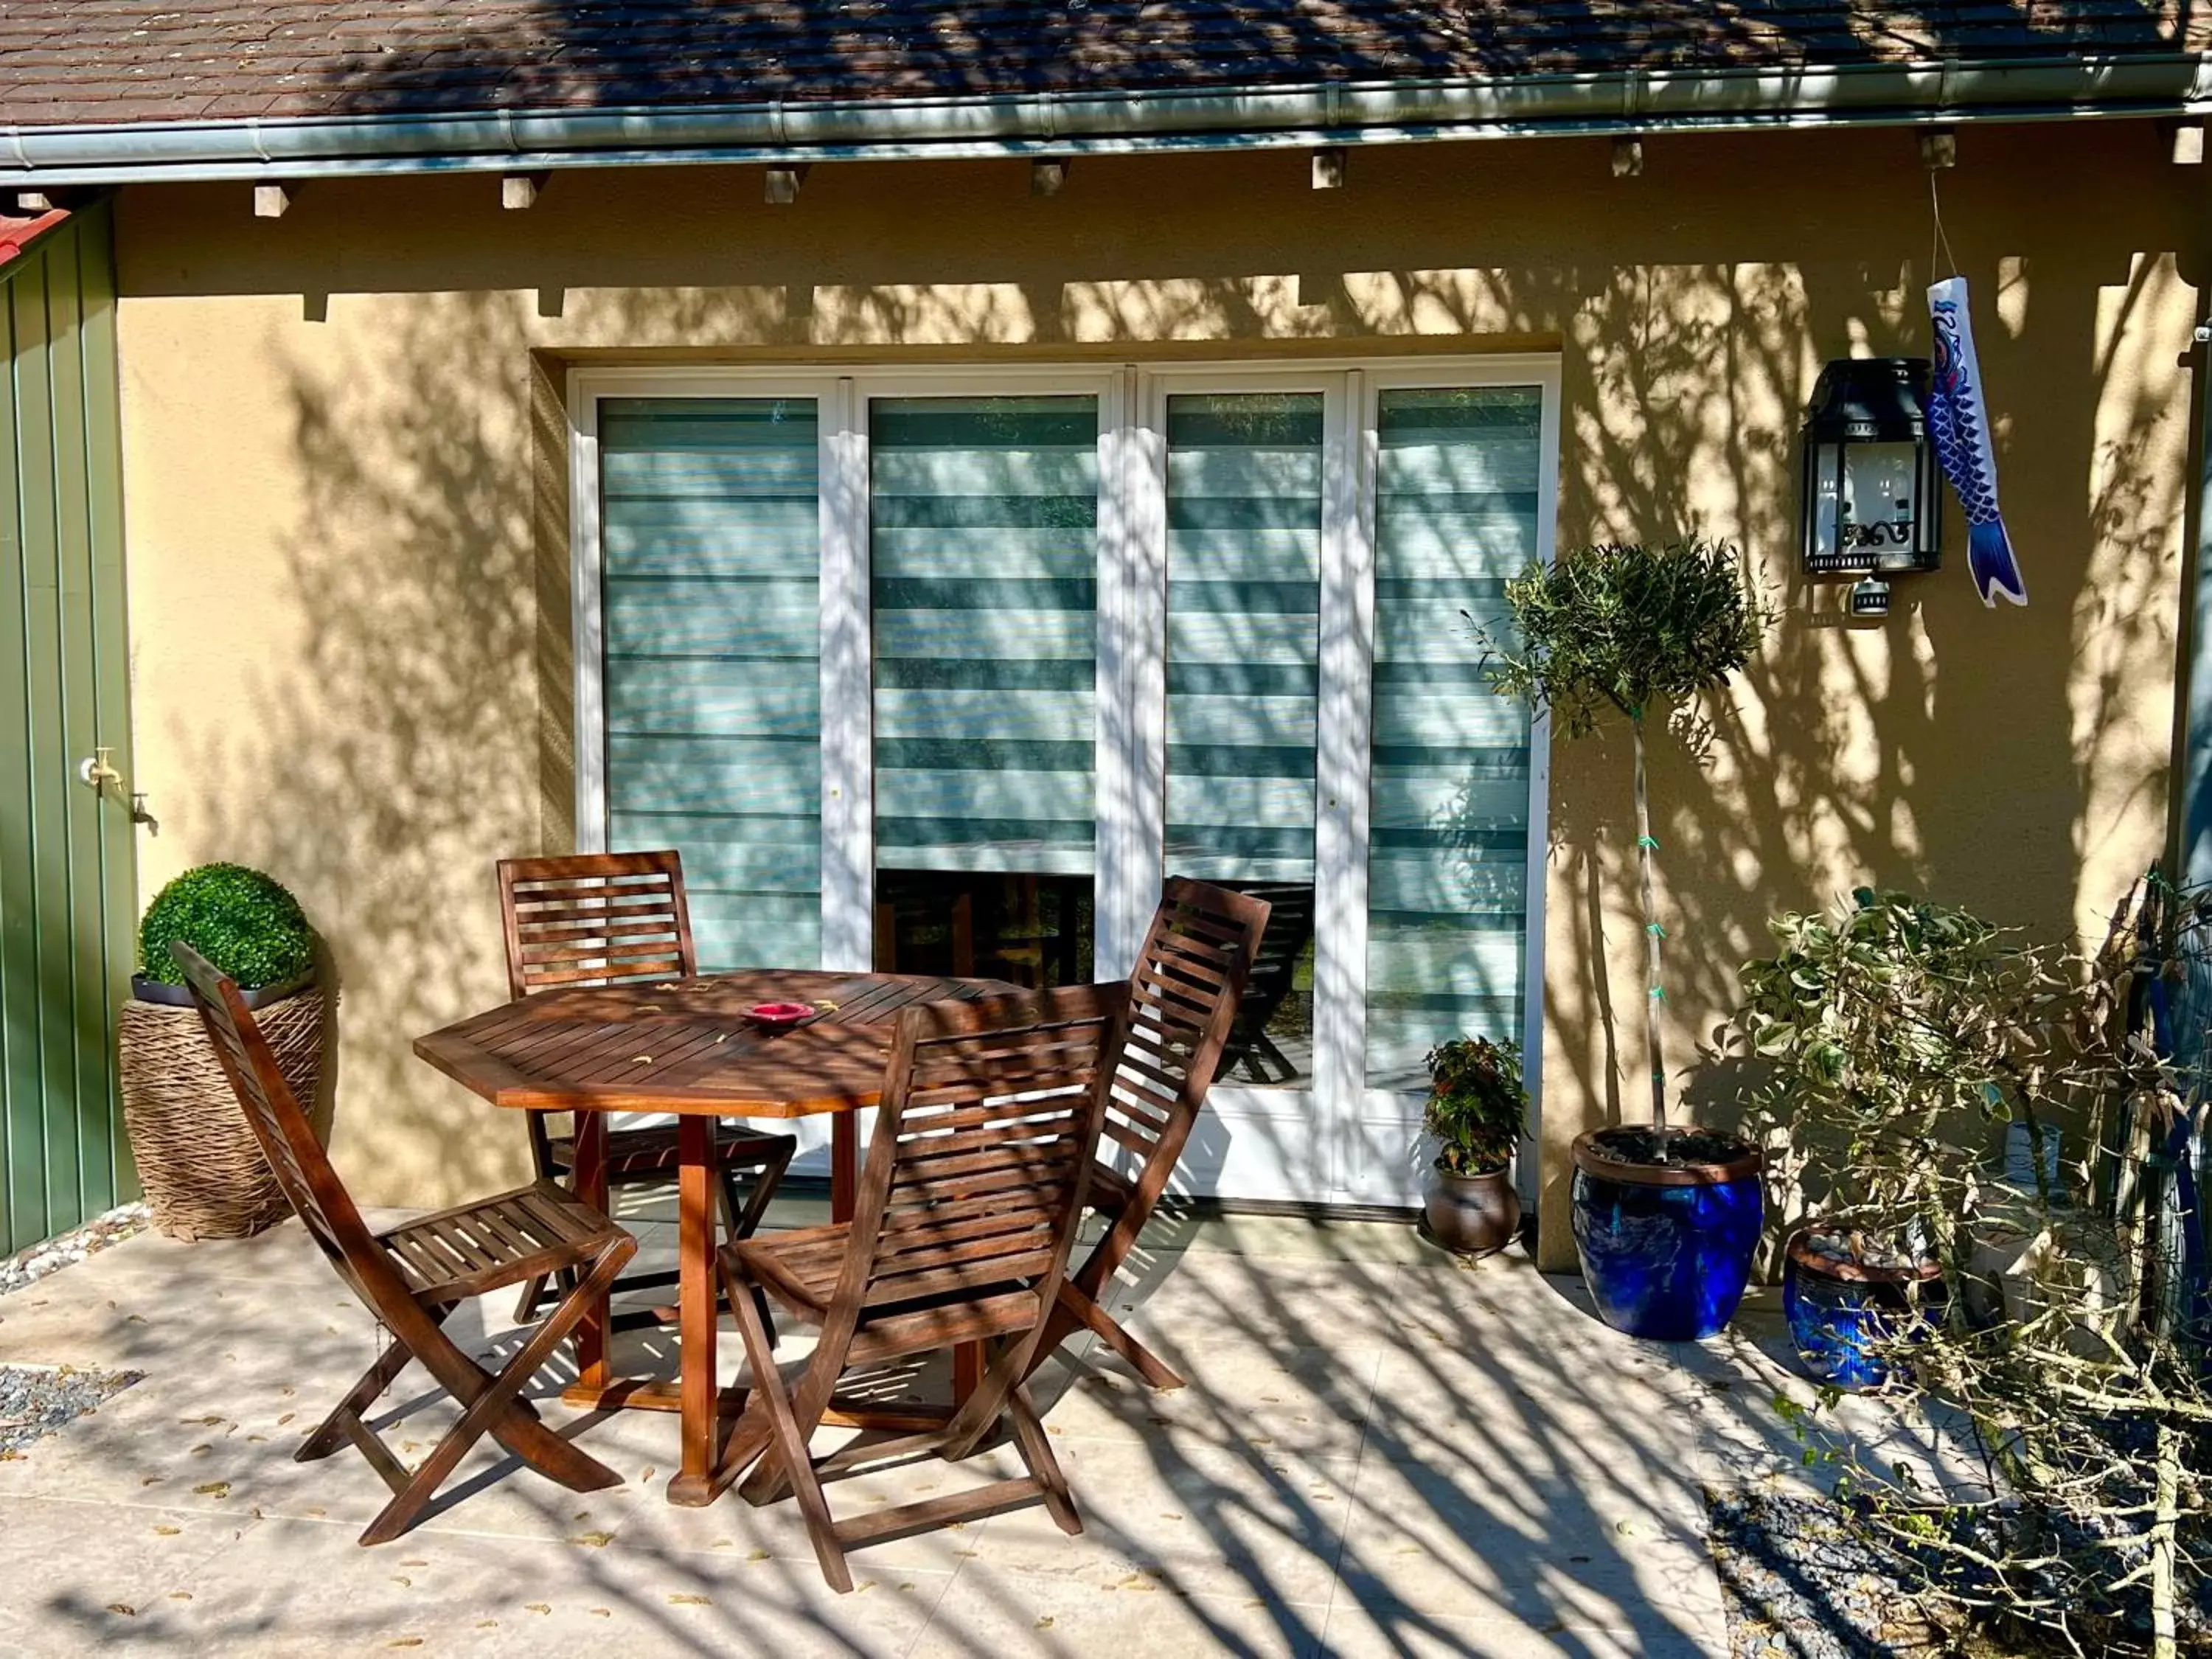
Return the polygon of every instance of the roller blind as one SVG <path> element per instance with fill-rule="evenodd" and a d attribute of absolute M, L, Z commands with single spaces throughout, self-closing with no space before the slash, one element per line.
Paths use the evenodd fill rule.
<path fill-rule="evenodd" d="M 1082 874 L 1094 870 L 1098 409 L 1091 396 L 878 398 L 870 404 L 871 548 L 873 624 L 877 864 L 882 868 Z"/>
<path fill-rule="evenodd" d="M 674 847 L 682 854 L 702 968 L 816 967 L 820 958 L 820 778 L 817 412 L 811 398 L 609 398 L 600 403 L 608 842 L 615 849 Z"/>
<path fill-rule="evenodd" d="M 1318 611 L 1322 531 L 1322 398 L 1318 392 L 1171 396 L 1166 407 L 1168 562 L 1166 857 L 1170 872 L 1206 880 L 1311 882 L 1314 873 Z"/>
<path fill-rule="evenodd" d="M 1370 1087 L 1418 1088 L 1427 1048 L 1455 1034 L 1517 1038 L 1521 1026 L 1529 773 L 1528 714 L 1488 690 L 1469 624 L 1493 624 L 1503 614 L 1503 582 L 1537 554 L 1542 392 L 1534 386 L 1386 391 L 1380 393 L 1366 1066 Z"/>

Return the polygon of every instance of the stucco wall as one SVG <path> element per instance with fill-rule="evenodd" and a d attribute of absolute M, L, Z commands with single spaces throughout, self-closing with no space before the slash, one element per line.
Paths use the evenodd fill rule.
<path fill-rule="evenodd" d="M 821 359 L 1006 354 L 1053 357 L 1497 349 L 1559 350 L 1565 374 L 1562 540 L 1701 532 L 1741 540 L 1765 568 L 1782 615 L 1765 655 L 1723 708 L 1704 763 L 1667 754 L 1655 774 L 1678 1067 L 1692 1067 L 1771 911 L 1823 902 L 1862 881 L 1911 884 L 2048 933 L 2088 930 L 2163 842 L 2203 169 L 2170 167 L 2149 125 L 1966 131 L 1942 188 L 1951 246 L 1974 280 L 2009 520 L 2033 599 L 2028 611 L 1983 611 L 1962 568 L 1901 585 L 1887 623 L 1850 627 L 1793 569 L 1796 421 L 1820 362 L 1832 355 L 1925 351 L 1929 185 L 1905 132 L 1652 140 L 1642 179 L 1613 180 L 1603 143 L 1567 140 L 1361 152 L 1346 191 L 1312 192 L 1301 155 L 1085 161 L 1059 198 L 1031 201 L 1019 163 L 816 167 L 796 208 L 765 207 L 757 170 L 562 174 L 528 213 L 501 212 L 489 179 L 313 183 L 281 221 L 252 220 L 243 185 L 129 190 L 118 219 L 137 779 L 163 827 L 142 849 L 147 891 L 192 861 L 233 856 L 291 882 L 330 942 L 345 997 L 335 1152 L 366 1199 L 425 1203 L 519 1175 L 523 1137 L 409 1057 L 411 1036 L 501 994 L 489 860 L 569 836 L 563 483 L 557 379 L 570 355 Z M 1641 990 L 1628 885 L 1625 749 L 1601 738 L 1556 754 L 1546 987 L 1547 1258 L 1565 1261 L 1561 1155 L 1573 1132 L 1637 1105 Z M 1692 1085 L 1725 1109 L 1723 1073 Z"/>

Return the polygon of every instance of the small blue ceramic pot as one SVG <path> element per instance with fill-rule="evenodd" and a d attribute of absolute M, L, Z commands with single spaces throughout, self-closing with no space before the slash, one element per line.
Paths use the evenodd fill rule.
<path fill-rule="evenodd" d="M 1808 1372 L 1816 1379 L 1850 1389 L 1876 1389 L 1888 1381 L 1891 1369 L 1875 1350 L 1876 1345 L 1893 1341 L 1916 1324 L 1923 1327 L 1943 1293 L 1940 1266 L 1928 1261 L 1915 1268 L 1879 1267 L 1838 1261 L 1814 1250 L 1806 1232 L 1793 1236 L 1787 1249 L 1784 1282 L 1784 1307 L 1795 1346 Z M 1911 1288 L 1917 1283 L 1920 1304 L 1915 1309 Z"/>
<path fill-rule="evenodd" d="M 1746 1289 L 1763 1223 L 1760 1152 L 1751 1142 L 1730 1136 L 1728 1156 L 1717 1162 L 1677 1164 L 1641 1163 L 1608 1140 L 1649 1138 L 1650 1130 L 1606 1129 L 1586 1132 L 1572 1144 L 1571 1222 L 1585 1285 L 1607 1324 L 1636 1337 L 1669 1341 L 1699 1340 L 1719 1332 L 1729 1322 Z"/>

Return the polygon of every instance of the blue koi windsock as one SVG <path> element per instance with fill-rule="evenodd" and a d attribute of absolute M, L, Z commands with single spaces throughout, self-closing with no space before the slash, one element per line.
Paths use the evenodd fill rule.
<path fill-rule="evenodd" d="M 2026 588 L 1999 510 L 1995 460 L 1968 307 L 1967 283 L 1964 277 L 1954 276 L 1933 284 L 1928 291 L 1933 335 L 1933 374 L 1927 422 L 1940 466 L 1961 501 L 1969 526 L 1968 571 L 1985 606 L 1993 607 L 1999 593 L 2016 606 L 2027 604 Z"/>

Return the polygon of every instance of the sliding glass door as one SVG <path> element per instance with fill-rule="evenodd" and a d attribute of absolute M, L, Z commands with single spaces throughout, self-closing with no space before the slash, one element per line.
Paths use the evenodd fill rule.
<path fill-rule="evenodd" d="M 896 969 L 1052 985 L 1126 973 L 1164 876 L 1215 881 L 1266 896 L 1274 915 L 1219 1079 L 1176 1182 L 1185 1190 L 1241 1198 L 1409 1205 L 1421 1188 L 1424 1055 L 1458 1033 L 1537 1041 L 1546 734 L 1485 684 L 1477 630 L 1499 621 L 1504 579 L 1549 551 L 1559 439 L 1557 364 L 1531 358 L 1376 363 L 1103 370 L 960 368 L 796 375 L 715 369 L 577 371 L 579 841 L 683 849 L 709 964 Z"/>
<path fill-rule="evenodd" d="M 988 976 L 1029 988 L 1088 981 L 1091 970 L 1096 836 L 1099 398 L 1094 394 L 874 397 L 868 401 L 869 538 L 874 665 L 875 964 L 878 969 Z"/>
<path fill-rule="evenodd" d="M 605 845 L 615 849 L 675 848 L 681 853 L 702 969 L 817 965 L 821 938 L 818 420 L 815 400 L 794 398 L 610 398 L 598 411 L 602 462 Z"/>

